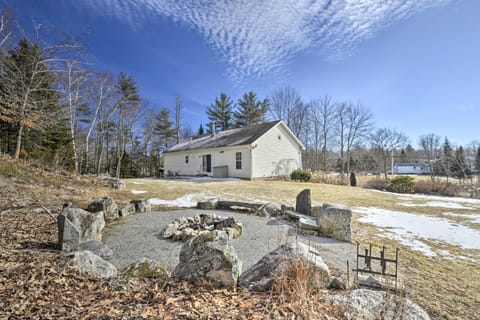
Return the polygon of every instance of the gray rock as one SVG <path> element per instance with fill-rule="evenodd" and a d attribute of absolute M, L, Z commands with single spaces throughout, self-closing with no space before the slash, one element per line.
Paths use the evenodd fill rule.
<path fill-rule="evenodd" d="M 110 248 L 99 241 L 97 240 L 90 240 L 79 244 L 76 250 L 79 251 L 83 251 L 87 250 L 90 251 L 104 259 L 108 259 L 112 257 L 113 256 L 113 252 Z"/>
<path fill-rule="evenodd" d="M 119 218 L 119 212 L 118 207 L 114 200 L 110 197 L 104 197 L 104 198 L 96 200 L 89 204 L 86 210 L 90 212 L 94 213 L 102 211 L 104 212 L 104 217 L 106 221 L 111 221 Z"/>
<path fill-rule="evenodd" d="M 286 211 L 295 211 L 295 207 L 290 205 L 286 205 L 282 204 L 281 207 L 281 213 L 284 214 L 285 214 Z"/>
<path fill-rule="evenodd" d="M 119 209 L 119 216 L 124 217 L 134 214 L 136 213 L 135 205 L 131 203 L 128 204 L 124 206 Z"/>
<path fill-rule="evenodd" d="M 59 249 L 67 252 L 76 250 L 80 242 L 80 232 L 74 224 L 63 214 L 59 214 L 57 217 L 58 237 L 58 245 Z"/>
<path fill-rule="evenodd" d="M 262 216 L 271 217 L 275 217 L 283 213 L 281 207 L 275 204 L 272 204 L 270 203 L 266 205 L 261 209 L 261 214 Z"/>
<path fill-rule="evenodd" d="M 206 210 L 212 210 L 217 208 L 218 200 L 218 198 L 213 198 L 209 199 L 206 199 L 202 200 L 197 203 L 198 208 Z"/>
<path fill-rule="evenodd" d="M 173 274 L 174 278 L 180 279 L 195 283 L 201 280 L 209 281 L 216 287 L 228 287 L 235 286 L 238 280 L 241 270 L 242 263 L 238 258 L 234 248 L 228 239 L 224 231 L 215 230 L 214 232 L 201 232 L 198 236 L 191 239 L 183 245 L 180 254 L 180 261 Z"/>
<path fill-rule="evenodd" d="M 178 229 L 179 228 L 179 224 L 175 221 L 167 225 L 167 226 L 163 232 L 163 238 L 165 238 L 165 239 L 173 237 L 173 236 Z"/>
<path fill-rule="evenodd" d="M 340 240 L 347 241 L 351 241 L 351 227 L 352 213 L 350 208 L 343 206 L 338 205 L 324 204 L 317 220 L 320 227 L 320 234 L 324 236 L 329 237 Z"/>
<path fill-rule="evenodd" d="M 314 219 L 309 219 L 301 217 L 298 221 L 298 225 L 301 230 L 309 230 L 316 231 L 318 234 L 319 228 L 319 226 L 316 220 Z"/>
<path fill-rule="evenodd" d="M 86 250 L 87 251 L 79 251 L 73 252 L 69 257 L 72 259 L 69 261 L 69 265 L 77 269 L 82 273 L 104 278 L 113 278 L 117 276 L 117 269 L 110 262 L 106 261 L 97 255 L 90 251 Z"/>
<path fill-rule="evenodd" d="M 138 261 L 133 263 L 126 267 L 122 274 L 128 278 L 146 279 L 165 279 L 169 277 L 169 271 L 164 267 L 157 262 L 153 260 L 147 258 L 143 258 Z"/>
<path fill-rule="evenodd" d="M 361 289 L 348 292 L 344 294 L 330 296 L 328 299 L 335 305 L 342 305 L 350 315 L 352 319 L 367 320 L 374 319 L 397 320 L 395 319 L 414 320 L 428 320 L 430 318 L 426 312 L 416 304 L 405 298 L 381 291 L 364 289 Z"/>
<path fill-rule="evenodd" d="M 304 190 L 300 192 L 297 196 L 296 201 L 296 210 L 294 211 L 305 214 L 310 215 L 311 209 L 311 198 L 310 189 L 304 189 Z"/>
<path fill-rule="evenodd" d="M 144 199 L 135 199 L 137 200 L 133 200 L 129 203 L 134 204 L 136 213 L 142 213 L 151 212 L 151 206 L 149 201 Z"/>
<path fill-rule="evenodd" d="M 319 253 L 314 249 L 302 243 L 290 240 L 286 244 L 281 246 L 274 251 L 266 255 L 255 264 L 243 273 L 240 278 L 240 285 L 253 291 L 267 291 L 271 289 L 276 279 L 283 274 L 289 272 L 292 264 L 297 259 L 301 259 L 310 270 L 308 282 L 309 287 L 316 289 L 323 289 L 327 287 L 330 282 L 330 275 L 328 267 L 323 261 Z"/>
<path fill-rule="evenodd" d="M 328 286 L 329 289 L 341 290 L 345 290 L 346 288 L 346 286 L 342 279 L 337 277 L 333 277 L 329 285 Z"/>
<path fill-rule="evenodd" d="M 85 210 L 78 208 L 74 208 L 68 207 L 64 209 L 62 214 L 75 226 L 79 233 L 79 239 L 80 243 L 85 242 L 91 240 L 95 240 L 102 241 L 102 231 L 105 226 L 104 216 L 103 212 L 92 213 Z"/>
<path fill-rule="evenodd" d="M 312 206 L 310 215 L 313 217 L 318 218 L 320 216 L 321 212 L 323 206 Z"/>

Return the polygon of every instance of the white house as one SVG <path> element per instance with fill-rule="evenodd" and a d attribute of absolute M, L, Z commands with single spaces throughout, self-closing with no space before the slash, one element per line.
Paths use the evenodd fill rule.
<path fill-rule="evenodd" d="M 232 177 L 249 179 L 289 175 L 293 170 L 301 168 L 303 144 L 299 140 L 291 131 L 284 122 L 280 120 L 247 127 L 228 130 L 201 136 L 175 145 L 164 152 L 164 166 L 165 174 L 189 175 L 206 175 L 216 177 Z"/>
<path fill-rule="evenodd" d="M 425 174 L 430 174 L 430 168 L 427 164 L 417 163 L 399 163 L 394 165 L 394 174 L 416 174 L 420 175 Z"/>

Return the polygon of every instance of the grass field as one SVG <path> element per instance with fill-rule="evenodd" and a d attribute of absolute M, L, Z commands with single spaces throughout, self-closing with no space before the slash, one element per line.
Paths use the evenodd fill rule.
<path fill-rule="evenodd" d="M 353 240 L 366 244 L 385 245 L 390 248 L 400 247 L 400 272 L 409 297 L 426 309 L 434 319 L 479 319 L 480 301 L 480 251 L 476 248 L 466 248 L 456 242 L 447 240 L 456 236 L 449 228 L 434 231 L 442 234 L 446 241 L 424 237 L 407 235 L 409 240 L 399 239 L 395 227 L 381 226 L 361 222 L 363 215 L 357 211 L 369 210 L 400 215 L 407 213 L 413 214 L 420 221 L 448 223 L 452 228 L 461 226 L 476 237 L 480 232 L 480 201 L 431 197 L 413 197 L 344 186 L 276 181 L 249 181 L 195 182 L 148 179 L 126 179 L 126 189 L 119 192 L 115 197 L 127 200 L 137 198 L 157 198 L 167 200 L 174 200 L 187 195 L 194 195 L 198 198 L 205 197 L 218 197 L 235 200 L 253 200 L 283 204 L 294 204 L 296 196 L 302 189 L 311 188 L 312 204 L 333 203 L 344 204 L 354 209 L 353 228 Z M 414 245 L 409 245 L 409 241 L 427 247 L 434 256 L 429 256 L 416 249 Z M 427 225 L 423 231 L 427 232 L 437 227 Z"/>

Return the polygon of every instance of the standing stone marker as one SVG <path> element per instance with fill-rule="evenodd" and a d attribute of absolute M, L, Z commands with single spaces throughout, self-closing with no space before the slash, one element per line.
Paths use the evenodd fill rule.
<path fill-rule="evenodd" d="M 310 189 L 304 189 L 304 190 L 300 192 L 297 196 L 296 201 L 296 210 L 294 211 L 305 214 L 310 215 L 311 209 L 311 198 Z"/>

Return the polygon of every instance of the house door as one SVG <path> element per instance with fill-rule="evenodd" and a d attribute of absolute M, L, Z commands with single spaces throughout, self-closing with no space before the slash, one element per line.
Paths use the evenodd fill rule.
<path fill-rule="evenodd" d="M 207 154 L 202 156 L 203 168 L 203 172 L 211 173 L 211 154 Z"/>

